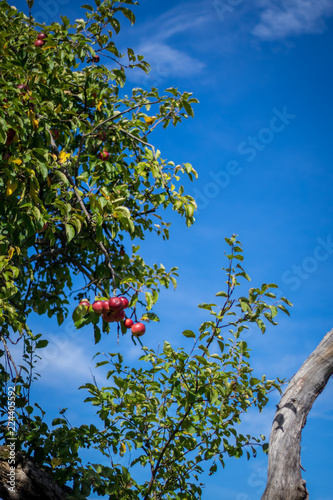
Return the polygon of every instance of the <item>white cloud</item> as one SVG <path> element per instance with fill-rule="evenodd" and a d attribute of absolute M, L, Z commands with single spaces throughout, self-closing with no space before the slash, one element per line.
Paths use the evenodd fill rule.
<path fill-rule="evenodd" d="M 184 40 L 191 46 L 196 43 L 200 37 L 200 30 L 204 29 L 209 20 L 209 12 L 201 2 L 176 6 L 158 17 L 147 21 L 143 24 L 136 25 L 136 37 L 140 40 L 135 48 L 136 53 L 144 55 L 146 61 L 151 65 L 152 71 L 150 78 L 156 81 L 157 85 L 161 79 L 168 77 L 191 77 L 200 73 L 205 67 L 205 63 L 189 54 L 190 50 L 193 51 L 189 46 L 185 48 Z M 143 79 L 141 73 L 136 73 L 129 75 L 131 80 L 139 81 Z"/>
<path fill-rule="evenodd" d="M 41 376 L 38 382 L 50 387 L 57 387 L 61 386 L 67 388 L 72 385 L 76 387 L 77 385 L 88 381 L 93 382 L 92 371 L 96 377 L 95 363 L 92 359 L 92 355 L 88 351 L 87 346 L 76 341 L 64 337 L 60 340 L 55 336 L 50 336 L 48 345 L 41 354 L 42 359 L 37 363 L 36 370 Z"/>
<path fill-rule="evenodd" d="M 277 40 L 292 36 L 297 36 L 303 34 L 311 34 L 320 33 L 325 30 L 325 19 L 333 14 L 333 0 L 284 0 L 278 3 L 271 0 L 264 0 L 260 3 L 263 10 L 260 16 L 260 21 L 254 28 L 252 33 L 259 38 L 266 40 Z"/>
<path fill-rule="evenodd" d="M 140 45 L 138 52 L 144 54 L 146 59 L 150 64 L 154 72 L 162 78 L 172 76 L 174 75 L 178 77 L 188 77 L 200 73 L 205 66 L 202 62 L 192 57 L 185 52 L 178 49 L 173 48 L 169 45 L 163 42 L 156 41 L 154 42 L 147 42 Z"/>
<path fill-rule="evenodd" d="M 202 2 L 192 2 L 184 5 L 180 5 L 160 15 L 159 18 L 149 22 L 146 26 L 149 34 L 153 33 L 154 38 L 160 40 L 166 40 L 175 35 L 183 33 L 186 31 L 193 31 L 194 33 L 209 20 L 209 12 L 206 7 Z"/>

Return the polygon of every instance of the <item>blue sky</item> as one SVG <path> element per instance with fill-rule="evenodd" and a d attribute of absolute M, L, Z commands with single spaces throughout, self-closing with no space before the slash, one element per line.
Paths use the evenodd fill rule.
<path fill-rule="evenodd" d="M 160 325 L 148 325 L 145 344 L 154 346 L 167 340 L 178 346 L 183 342 L 180 332 L 185 328 L 196 329 L 206 315 L 195 306 L 204 301 L 210 302 L 223 287 L 224 237 L 237 232 L 245 250 L 245 267 L 255 286 L 265 282 L 276 282 L 284 294 L 294 303 L 291 318 L 281 317 L 277 328 L 269 328 L 265 336 L 253 331 L 249 335 L 255 370 L 271 378 L 292 376 L 332 326 L 333 226 L 332 175 L 333 57 L 333 0 L 269 0 L 163 1 L 143 0 L 135 10 L 138 21 L 133 28 L 125 21 L 118 42 L 121 48 L 130 47 L 143 54 L 153 67 L 149 78 L 137 73 L 129 78 L 132 86 L 155 86 L 162 90 L 172 85 L 183 91 L 192 91 L 201 103 L 195 106 L 195 118 L 175 128 L 156 132 L 152 140 L 165 157 L 178 163 L 189 162 L 198 170 L 199 178 L 195 185 L 188 184 L 187 189 L 197 200 L 199 209 L 194 226 L 187 230 L 183 220 L 170 216 L 173 223 L 170 240 L 165 242 L 150 238 L 141 245 L 144 258 L 149 262 L 162 262 L 168 267 L 179 265 L 180 275 L 178 290 L 163 292 L 157 310 L 161 318 Z M 42 379 L 35 384 L 34 395 L 42 399 L 51 416 L 56 416 L 57 408 L 69 406 L 68 417 L 74 425 L 93 417 L 92 408 L 82 404 L 85 395 L 76 388 L 91 377 L 90 369 L 102 383 L 103 374 L 94 370 L 92 332 L 88 329 L 75 332 L 70 318 L 59 328 L 54 320 L 34 318 L 34 327 L 50 340 L 46 359 L 41 366 Z M 332 495 L 328 479 L 332 470 L 333 420 L 332 398 L 333 385 L 331 380 L 311 411 L 303 434 L 302 455 L 303 474 L 312 500 L 330 500 Z M 264 488 L 268 459 L 260 455 L 254 460 L 228 460 L 226 468 L 208 479 L 203 499 L 252 500 L 259 498 Z M 77 1 L 35 0 L 35 15 L 39 21 L 49 23 L 57 19 L 60 13 L 75 19 L 83 16 Z M 243 425 L 247 432 L 269 434 L 277 396 L 261 415 L 253 414 L 246 417 Z M 119 349 L 133 362 L 139 353 L 126 338 L 120 340 Z M 119 347 L 109 337 L 102 341 L 100 350 L 113 351 Z M 25 9 L 25 2 L 13 0 L 16 7 Z"/>

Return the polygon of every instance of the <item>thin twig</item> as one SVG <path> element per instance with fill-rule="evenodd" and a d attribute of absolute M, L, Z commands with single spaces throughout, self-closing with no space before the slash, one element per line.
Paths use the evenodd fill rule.
<path fill-rule="evenodd" d="M 76 197 L 79 204 L 86 217 L 88 223 L 94 234 L 95 232 L 95 228 L 93 223 L 92 218 L 86 207 L 74 182 L 66 167 L 63 167 L 62 169 L 66 177 L 72 186 Z M 110 270 L 114 288 L 116 288 L 115 282 L 116 275 L 112 266 L 109 253 L 102 242 L 96 242 L 99 247 L 103 253 L 106 259 L 109 270 Z"/>
<path fill-rule="evenodd" d="M 88 277 L 90 281 L 89 285 L 92 284 L 94 284 L 104 295 L 105 291 L 101 285 L 97 282 L 96 278 L 87 271 L 81 263 L 75 259 L 71 258 L 71 263 L 79 268 L 80 271 Z"/>
<path fill-rule="evenodd" d="M 7 356 L 11 363 L 14 368 L 16 374 L 15 383 L 15 385 L 18 379 L 19 380 L 21 369 L 19 373 L 18 371 L 15 364 L 13 359 L 7 346 L 7 344 L 3 336 L 1 336 L 1 339 L 3 343 Z"/>
<path fill-rule="evenodd" d="M 30 257 L 29 261 L 31 262 L 36 261 L 44 257 L 56 255 L 64 251 L 63 250 L 62 248 L 58 248 L 56 249 L 52 249 L 44 251 L 40 253 L 38 253 Z"/>
<path fill-rule="evenodd" d="M 133 110 L 144 106 L 148 104 L 151 105 L 159 103 L 163 101 L 160 99 L 152 102 L 148 101 L 147 103 L 141 103 L 133 106 L 121 112 L 117 113 L 106 119 L 94 127 L 92 131 L 86 136 L 94 134 L 95 131 L 107 123 L 114 120 L 127 113 Z"/>

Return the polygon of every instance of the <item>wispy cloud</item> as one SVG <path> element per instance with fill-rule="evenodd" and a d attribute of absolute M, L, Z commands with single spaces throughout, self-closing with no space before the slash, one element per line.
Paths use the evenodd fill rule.
<path fill-rule="evenodd" d="M 146 59 L 152 67 L 154 71 L 158 73 L 162 77 L 166 77 L 172 75 L 176 75 L 180 77 L 186 77 L 193 76 L 201 72 L 205 65 L 200 61 L 194 58 L 185 52 L 172 47 L 166 43 L 156 41 L 151 43 L 151 41 L 141 44 L 138 51 L 144 54 Z"/>
<path fill-rule="evenodd" d="M 210 9 L 202 2 L 188 2 L 188 3 L 177 6 L 160 15 L 159 18 L 149 22 L 146 26 L 149 30 L 154 30 L 153 36 L 157 39 L 162 40 L 166 40 L 175 35 L 190 31 L 195 31 L 205 24 L 210 18 Z"/>
<path fill-rule="evenodd" d="M 320 33 L 325 30 L 325 19 L 329 17 L 333 14 L 333 0 L 282 0 L 282 2 L 276 2 L 273 0 L 263 0 L 259 3 L 263 10 L 261 13 L 259 22 L 254 28 L 252 32 L 255 36 L 264 40 L 278 40 L 292 36 L 296 36 L 304 34 L 311 34 Z"/>
<path fill-rule="evenodd" d="M 170 77 L 184 78 L 194 76 L 200 73 L 205 67 L 205 62 L 189 54 L 194 51 L 192 45 L 197 43 L 200 30 L 205 28 L 210 18 L 211 11 L 205 7 L 202 2 L 183 4 L 169 10 L 161 15 L 157 18 L 147 20 L 144 24 L 136 26 L 136 36 L 140 40 L 136 48 L 137 54 L 143 54 L 145 58 L 150 64 L 152 68 L 153 77 L 158 80 Z"/>
<path fill-rule="evenodd" d="M 36 371 L 41 374 L 40 383 L 51 387 L 68 386 L 69 379 L 75 385 L 89 381 L 92 382 L 92 371 L 96 377 L 99 375 L 94 369 L 96 361 L 92 361 L 92 356 L 88 351 L 85 345 L 67 338 L 61 344 L 55 336 L 50 336 L 49 340 L 49 344 L 44 350 L 42 360 L 37 364 Z"/>

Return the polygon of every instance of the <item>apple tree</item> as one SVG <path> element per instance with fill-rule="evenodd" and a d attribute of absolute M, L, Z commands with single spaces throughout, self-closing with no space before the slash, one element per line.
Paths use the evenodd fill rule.
<path fill-rule="evenodd" d="M 95 0 L 95 6 L 83 5 L 84 17 L 73 22 L 65 17 L 47 26 L 38 24 L 33 17 L 33 1 L 28 1 L 28 15 L 0 1 L 0 319 L 3 362 L 0 366 L 2 442 L 0 468 L 0 493 L 3 498 L 66 498 L 85 499 L 91 492 L 114 499 L 201 498 L 202 488 L 199 477 L 206 464 L 212 475 L 228 456 L 255 455 L 258 447 L 267 448 L 261 436 L 244 435 L 236 429 L 242 415 L 252 407 L 263 410 L 270 391 L 280 387 L 280 382 L 253 375 L 245 330 L 253 323 L 264 333 L 267 321 L 274 324 L 278 309 L 287 312 L 288 299 L 276 300 L 273 283 L 250 289 L 246 296 L 237 295 L 238 285 L 249 278 L 242 266 L 243 250 L 236 236 L 226 239 L 226 288 L 216 294 L 216 302 L 199 305 L 207 311 L 207 319 L 196 331 L 183 331 L 185 348 L 175 349 L 165 341 L 162 353 L 143 345 L 140 338 L 151 321 L 160 320 L 153 310 L 162 287 L 176 286 L 177 268 L 166 269 L 163 265 L 147 265 L 140 254 L 138 242 L 153 233 L 168 240 L 170 209 L 182 216 L 189 227 L 194 221 L 195 200 L 184 191 L 184 179 L 195 180 L 198 174 L 189 163 L 180 165 L 164 158 L 150 139 L 157 127 L 177 126 L 184 118 L 193 117 L 193 106 L 197 101 L 190 93 L 168 87 L 163 94 L 156 89 L 131 88 L 127 82 L 128 71 L 149 71 L 148 63 L 131 49 L 121 54 L 114 41 L 123 21 L 134 23 L 133 1 Z M 29 327 L 32 315 L 55 316 L 60 326 L 69 313 L 69 296 L 79 283 L 73 320 L 77 328 L 89 327 L 96 344 L 111 331 L 129 335 L 142 346 L 140 368 L 128 366 L 115 347 L 106 357 L 96 352 L 97 365 L 110 367 L 104 388 L 88 382 L 81 388 L 98 413 L 100 427 L 89 423 L 74 428 L 62 414 L 48 426 L 42 401 L 31 401 L 30 388 L 37 375 L 35 365 L 48 341 Z M 100 453 L 100 463 L 85 462 L 79 454 L 86 447 Z M 10 476 L 11 440 L 15 428 L 14 476 Z M 18 364 L 12 351 L 15 344 L 22 346 L 22 359 Z M 122 457 L 129 456 L 126 468 Z"/>

